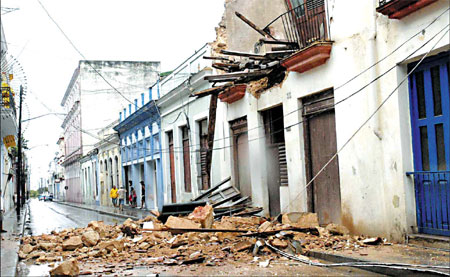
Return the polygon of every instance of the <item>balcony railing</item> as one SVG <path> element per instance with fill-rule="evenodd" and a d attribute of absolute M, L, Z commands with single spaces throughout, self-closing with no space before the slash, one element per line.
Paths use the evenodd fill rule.
<path fill-rule="evenodd" d="M 15 103 L 13 93 L 10 88 L 11 87 L 2 87 L 1 90 L 2 95 L 1 100 L 1 107 L 8 109 L 11 109 L 14 113 L 14 115 L 16 110 L 15 107 Z"/>
<path fill-rule="evenodd" d="M 269 23 L 264 29 L 267 32 L 269 32 L 269 28 L 274 25 L 278 25 L 281 23 L 284 29 L 285 34 L 285 38 L 287 41 L 296 43 L 297 49 L 303 49 L 318 41 L 330 41 L 330 33 L 324 1 L 322 0 L 316 0 L 314 1 L 309 1 L 282 14 Z"/>

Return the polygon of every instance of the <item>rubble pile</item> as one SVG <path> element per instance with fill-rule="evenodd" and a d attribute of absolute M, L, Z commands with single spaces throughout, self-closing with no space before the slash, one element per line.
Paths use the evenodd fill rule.
<path fill-rule="evenodd" d="M 200 263 L 209 266 L 219 266 L 231 260 L 247 263 L 255 263 L 255 256 L 271 260 L 280 258 L 279 254 L 273 252 L 266 246 L 266 242 L 283 251 L 296 255 L 307 255 L 309 251 L 316 249 L 332 249 L 336 250 L 364 248 L 382 241 L 349 235 L 345 227 L 336 225 L 325 228 L 319 227 L 316 214 L 308 213 L 293 213 L 281 216 L 281 221 L 274 220 L 270 221 L 262 217 L 254 216 L 246 217 L 224 216 L 219 220 L 213 221 L 213 210 L 211 206 L 204 206 L 197 209 L 187 217 L 170 216 L 165 224 L 152 216 L 136 221 L 128 219 L 122 224 L 113 226 L 104 224 L 100 221 L 92 221 L 86 228 L 66 229 L 60 232 L 22 238 L 22 246 L 18 254 L 21 259 L 32 261 L 37 264 L 47 263 L 52 267 L 56 266 L 50 273 L 58 276 L 62 272 L 71 272 L 65 275 L 89 274 L 120 273 L 138 266 L 167 265 L 184 265 Z M 153 228 L 142 228 L 150 226 Z M 364 243 L 365 238 L 368 243 Z"/>

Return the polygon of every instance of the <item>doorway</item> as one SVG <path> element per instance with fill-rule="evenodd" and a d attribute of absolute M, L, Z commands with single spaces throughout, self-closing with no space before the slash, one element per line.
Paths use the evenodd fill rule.
<path fill-rule="evenodd" d="M 434 235 L 450 236 L 450 96 L 449 92 L 450 82 L 450 75 L 449 52 L 445 52 L 426 59 L 409 78 L 409 82 L 411 118 L 411 127 L 414 163 L 415 172 L 410 172 L 414 177 L 416 200 L 417 223 L 419 232 Z M 410 64 L 409 70 L 416 64 Z"/>
<path fill-rule="evenodd" d="M 239 189 L 242 195 L 245 196 L 251 197 L 252 194 L 249 161 L 249 152 L 248 137 L 247 118 L 241 118 L 230 122 L 230 126 L 232 131 L 233 143 L 234 177 L 234 182 L 237 189 Z"/>
<path fill-rule="evenodd" d="M 129 193 L 130 189 L 129 182 L 130 181 L 129 177 L 130 173 L 129 175 L 130 166 L 124 166 L 125 183 L 126 195 L 126 200 L 125 200 L 127 204 L 131 204 L 129 202 Z"/>
<path fill-rule="evenodd" d="M 336 132 L 334 104 L 334 94 L 332 89 L 302 99 L 303 105 L 303 116 L 306 165 L 306 170 L 308 183 L 322 168 L 337 151 Z M 338 160 L 336 157 L 316 178 L 307 189 L 308 197 L 308 205 L 310 210 L 318 214 L 320 224 L 336 223 L 341 224 L 341 202 L 339 172 Z"/>
<path fill-rule="evenodd" d="M 173 133 L 174 132 L 171 131 L 167 132 L 167 133 L 169 145 L 169 150 L 170 170 L 170 179 L 171 193 L 171 197 L 172 203 L 176 203 L 176 189 L 175 174 L 175 170 L 174 151 L 173 137 Z"/>

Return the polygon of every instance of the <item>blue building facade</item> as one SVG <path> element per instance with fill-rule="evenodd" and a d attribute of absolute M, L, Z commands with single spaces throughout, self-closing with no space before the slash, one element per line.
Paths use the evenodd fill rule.
<path fill-rule="evenodd" d="M 145 188 L 145 207 L 148 209 L 154 209 L 161 210 L 164 200 L 164 194 L 162 164 L 161 133 L 161 119 L 159 111 L 152 97 L 152 90 L 150 87 L 149 94 L 149 101 L 145 103 L 144 94 L 141 94 L 141 107 L 138 107 L 138 102 L 136 98 L 133 105 L 129 103 L 128 110 L 124 109 L 120 114 L 120 122 L 113 129 L 119 133 L 122 167 L 122 180 L 127 192 L 127 204 L 128 202 L 128 196 L 131 191 L 131 185 L 136 190 L 137 196 L 137 206 L 141 207 L 142 192 L 140 182 L 144 180 Z"/>

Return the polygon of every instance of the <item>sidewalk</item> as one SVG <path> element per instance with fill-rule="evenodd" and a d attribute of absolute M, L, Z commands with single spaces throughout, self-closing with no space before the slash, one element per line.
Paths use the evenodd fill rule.
<path fill-rule="evenodd" d="M 133 208 L 126 206 L 125 205 L 123 211 L 120 211 L 118 207 L 114 208 L 115 207 L 108 207 L 95 205 L 75 203 L 70 202 L 66 202 L 54 200 L 54 202 L 60 204 L 69 206 L 88 210 L 97 212 L 101 214 L 104 214 L 117 217 L 121 217 L 125 219 L 130 218 L 134 220 L 138 220 L 146 217 L 151 215 L 150 211 L 144 209 L 144 210 Z"/>
<path fill-rule="evenodd" d="M 25 220 L 26 218 L 27 204 L 25 204 L 23 209 L 21 210 L 21 214 L 18 220 L 15 209 L 9 210 L 4 216 L 3 227 L 8 233 L 1 233 L 1 272 L 0 276 L 15 276 L 18 260 L 18 253 L 20 245 L 20 239 L 23 233 Z"/>

